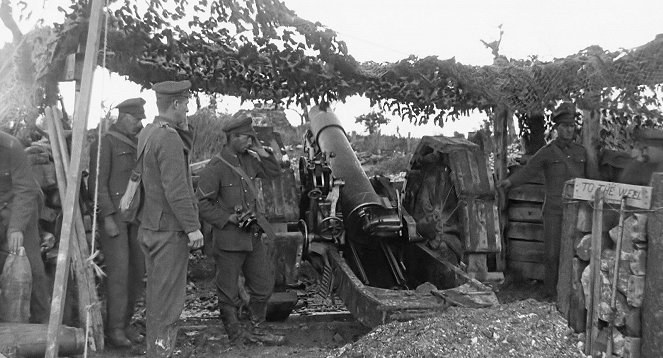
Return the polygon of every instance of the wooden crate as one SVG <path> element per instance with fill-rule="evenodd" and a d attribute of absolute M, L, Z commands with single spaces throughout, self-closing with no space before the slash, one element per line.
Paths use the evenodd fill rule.
<path fill-rule="evenodd" d="M 507 240 L 507 266 L 518 278 L 543 280 L 545 273 L 545 259 L 544 228 L 542 222 L 542 207 L 545 197 L 544 186 L 537 182 L 542 182 L 542 177 L 531 178 L 528 183 L 510 189 L 508 195 L 507 223 L 505 233 Z"/>
<path fill-rule="evenodd" d="M 506 233 L 506 237 L 509 239 L 523 240 L 540 242 L 543 243 L 544 241 L 544 229 L 543 224 L 539 223 L 524 222 L 510 221 L 507 226 Z"/>
<path fill-rule="evenodd" d="M 466 251 L 477 253 L 486 253 L 499 252 L 501 249 L 501 238 L 499 226 L 499 218 L 494 200 L 489 200 L 477 198 L 469 198 L 459 203 L 459 215 L 461 222 L 467 223 L 463 225 L 463 238 Z"/>
<path fill-rule="evenodd" d="M 539 203 L 521 202 L 514 202 L 509 205 L 508 212 L 508 217 L 509 221 L 521 222 L 540 223 L 542 222 L 542 207 Z"/>
<path fill-rule="evenodd" d="M 449 153 L 449 163 L 452 170 L 452 178 L 455 190 L 459 200 L 459 216 L 463 229 L 462 235 L 466 251 L 476 253 L 491 253 L 500 252 L 502 248 L 502 239 L 493 182 L 486 169 L 486 160 L 484 154 L 478 150 L 456 150 Z"/>

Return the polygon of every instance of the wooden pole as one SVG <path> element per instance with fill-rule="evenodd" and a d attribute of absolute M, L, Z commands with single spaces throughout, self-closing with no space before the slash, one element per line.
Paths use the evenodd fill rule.
<path fill-rule="evenodd" d="M 78 203 L 75 208 L 74 221 L 74 240 L 70 243 L 72 251 L 71 259 L 74 266 L 74 272 L 78 287 L 78 309 L 79 317 L 84 323 L 89 307 L 93 340 L 91 346 L 95 351 L 99 341 L 103 341 L 103 324 L 100 309 L 97 305 L 98 301 L 94 274 L 90 266 L 85 263 L 90 251 L 88 249 L 85 228 Z M 57 108 L 46 107 L 46 111 L 48 130 L 54 134 L 49 134 L 54 158 L 60 196 L 64 198 L 66 194 L 69 159 L 66 144 L 62 145 L 66 140 L 62 124 L 62 115 Z"/>
<path fill-rule="evenodd" d="M 582 112 L 583 121 L 582 130 L 582 144 L 585 148 L 587 155 L 587 177 L 593 179 L 599 179 L 598 161 L 600 141 L 600 113 L 597 109 L 589 110 L 583 109 Z"/>
<path fill-rule="evenodd" d="M 69 252 L 72 233 L 75 229 L 73 224 L 79 197 L 80 175 L 80 170 L 82 158 L 83 145 L 86 138 L 87 120 L 92 89 L 94 73 L 97 63 L 97 57 L 102 20 L 101 19 L 103 4 L 101 0 L 91 0 L 91 8 L 84 62 L 80 96 L 74 115 L 72 138 L 72 153 L 67 182 L 71 184 L 67 186 L 66 196 L 63 201 L 63 218 L 54 284 L 53 298 L 51 308 L 47 337 L 46 358 L 54 358 L 58 356 L 59 327 L 62 321 L 64 300 L 63 299 L 67 284 L 67 275 L 69 268 Z M 103 336 L 98 348 L 103 350 Z"/>
<path fill-rule="evenodd" d="M 619 275 L 619 271 L 624 231 L 624 222 L 626 197 L 622 197 L 620 204 L 619 219 L 619 236 L 617 239 L 615 250 L 615 256 L 613 272 L 610 302 L 610 308 L 613 313 L 616 311 L 616 304 L 617 290 Z M 608 357 L 612 357 L 614 345 L 613 334 L 614 328 L 614 318 L 611 318 L 609 325 L 610 329 L 607 344 L 606 353 Z"/>
<path fill-rule="evenodd" d="M 585 354 L 588 355 L 592 354 L 592 349 L 598 335 L 598 323 L 601 283 L 600 264 L 602 248 L 603 206 L 604 201 L 603 194 L 603 190 L 599 188 L 595 193 L 593 209 L 592 231 L 591 242 L 590 277 L 590 291 L 586 324 L 586 335 Z"/>
<path fill-rule="evenodd" d="M 495 113 L 493 122 L 494 128 L 495 152 L 494 169 L 497 183 L 507 178 L 508 174 L 507 160 L 508 146 L 508 121 L 513 115 L 511 111 L 505 106 L 499 105 Z M 505 242 L 503 233 L 507 224 L 506 205 L 506 193 L 502 190 L 498 190 L 498 206 L 501 238 L 502 250 L 497 256 L 496 265 L 498 271 L 503 272 L 505 269 L 506 253 L 507 247 Z"/>
<path fill-rule="evenodd" d="M 663 260 L 663 211 L 659 208 L 663 207 L 663 173 L 654 173 L 650 182 L 652 189 L 652 206 L 653 212 L 649 214 L 647 222 L 647 250 L 645 284 L 643 297 L 642 314 L 642 344 L 641 353 L 643 358 L 660 357 L 663 350 L 663 299 Z"/>

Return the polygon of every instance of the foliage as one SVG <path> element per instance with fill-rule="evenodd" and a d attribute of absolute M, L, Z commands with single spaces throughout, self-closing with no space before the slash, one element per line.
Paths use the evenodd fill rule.
<path fill-rule="evenodd" d="M 376 165 L 370 166 L 366 169 L 366 174 L 370 177 L 377 175 L 384 175 L 386 176 L 400 173 L 406 171 L 408 167 L 411 156 L 410 154 L 401 154 L 399 155 L 390 157 L 390 158 L 379 161 Z"/>
<path fill-rule="evenodd" d="M 364 125 L 370 135 L 377 133 L 380 127 L 389 123 L 390 119 L 384 116 L 384 113 L 380 111 L 381 112 L 372 112 L 367 114 L 363 114 L 355 118 L 355 123 L 360 123 Z"/>
<path fill-rule="evenodd" d="M 229 119 L 231 115 L 225 114 L 217 115 L 214 111 L 208 108 L 204 108 L 189 117 L 189 121 L 194 131 L 194 146 L 191 157 L 191 162 L 196 162 L 208 159 L 219 153 L 221 149 L 226 142 L 225 132 L 222 130 L 224 121 Z"/>
<path fill-rule="evenodd" d="M 438 124 L 476 109 L 490 114 L 497 105 L 505 105 L 517 113 L 537 113 L 552 109 L 559 100 L 574 100 L 581 107 L 604 108 L 657 121 L 663 117 L 658 109 L 661 104 L 657 94 L 663 81 L 663 36 L 633 50 L 624 49 L 612 52 L 593 46 L 561 59 L 544 63 L 534 56 L 525 60 L 507 59 L 499 55 L 492 66 L 466 66 L 452 59 L 441 60 L 434 56 L 420 58 L 412 56 L 395 63 L 357 63 L 333 31 L 321 24 L 301 19 L 278 0 L 149 0 L 146 4 L 119 0 L 110 3 L 107 53 L 107 68 L 147 87 L 161 80 L 190 79 L 198 92 L 234 95 L 246 100 L 264 101 L 287 106 L 342 100 L 352 95 L 365 95 L 371 103 L 416 124 L 426 123 L 431 119 Z M 34 98 L 52 105 L 57 97 L 57 79 L 62 72 L 65 58 L 79 48 L 85 36 L 89 15 L 89 0 L 72 0 L 71 7 L 61 9 L 66 15 L 65 22 L 54 26 L 49 37 L 40 42 L 39 49 L 29 47 L 33 60 L 21 64 L 25 68 L 32 67 L 39 85 Z"/>

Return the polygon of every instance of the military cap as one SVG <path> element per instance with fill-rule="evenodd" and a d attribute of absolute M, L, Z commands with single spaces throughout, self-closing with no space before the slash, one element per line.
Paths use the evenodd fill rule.
<path fill-rule="evenodd" d="M 635 128 L 633 135 L 634 140 L 643 144 L 661 146 L 663 145 L 663 130 L 659 129 L 651 128 Z"/>
<path fill-rule="evenodd" d="M 142 119 L 146 118 L 144 108 L 146 101 L 142 98 L 131 98 L 119 103 L 116 107 L 120 113 L 127 113 L 137 118 Z"/>
<path fill-rule="evenodd" d="M 229 134 L 233 133 L 240 134 L 244 134 L 252 136 L 258 136 L 254 129 L 252 125 L 252 118 L 249 112 L 244 110 L 240 110 L 240 111 L 234 114 L 231 119 L 226 122 L 223 128 L 224 131 Z"/>
<path fill-rule="evenodd" d="M 575 120 L 576 108 L 574 104 L 570 102 L 563 102 L 554 110 L 551 119 L 556 125 L 564 123 L 569 124 L 575 124 Z"/>
<path fill-rule="evenodd" d="M 187 80 L 181 81 L 166 81 L 157 83 L 152 86 L 152 89 L 155 91 L 157 99 L 164 98 L 186 98 L 190 97 L 191 82 Z"/>

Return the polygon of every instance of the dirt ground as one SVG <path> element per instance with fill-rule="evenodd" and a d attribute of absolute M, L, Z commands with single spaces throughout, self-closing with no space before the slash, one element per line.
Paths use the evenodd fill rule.
<path fill-rule="evenodd" d="M 501 305 L 495 308 L 475 310 L 452 308 L 437 317 L 407 322 L 394 322 L 371 330 L 361 325 L 348 313 L 339 299 L 325 299 L 318 295 L 314 274 L 304 269 L 302 285 L 294 289 L 300 301 L 290 317 L 282 322 L 269 322 L 267 326 L 277 333 L 286 336 L 287 344 L 279 347 L 257 346 L 230 347 L 218 314 L 213 277 L 213 261 L 197 256 L 191 260 L 186 306 L 182 316 L 175 357 L 389 357 L 393 356 L 408 357 L 581 357 L 577 348 L 577 337 L 555 311 L 553 299 L 543 296 L 541 282 L 510 282 L 494 287 Z M 119 350 L 111 348 L 91 356 L 103 358 L 137 357 L 138 346 L 132 349 Z M 135 316 L 138 327 L 142 327 L 144 311 L 140 310 Z"/>

